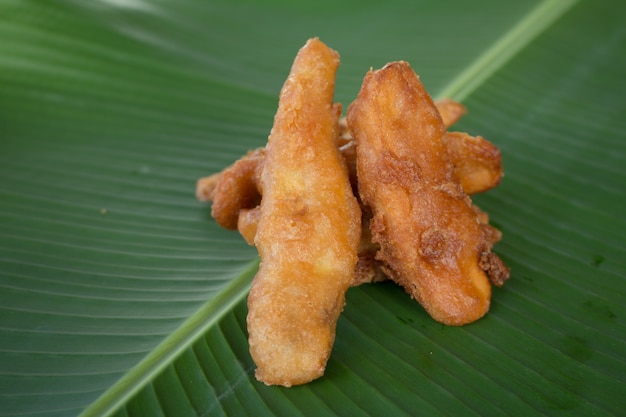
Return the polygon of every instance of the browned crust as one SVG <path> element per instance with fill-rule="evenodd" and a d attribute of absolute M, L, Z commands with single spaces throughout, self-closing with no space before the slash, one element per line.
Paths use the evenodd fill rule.
<path fill-rule="evenodd" d="M 400 61 L 389 64 L 377 71 L 370 71 L 366 76 L 358 96 L 348 109 L 348 124 L 357 144 L 357 171 L 360 196 L 363 204 L 372 208 L 373 218 L 370 225 L 373 241 L 381 246 L 376 258 L 381 260 L 388 275 L 406 289 L 429 313 L 434 319 L 448 325 L 460 325 L 472 322 L 483 316 L 489 309 L 491 290 L 487 277 L 479 264 L 483 252 L 488 246 L 480 222 L 468 196 L 464 194 L 445 146 L 446 130 L 440 115 L 430 97 L 408 63 Z"/>
<path fill-rule="evenodd" d="M 266 157 L 261 179 L 263 194 L 254 242 L 261 259 L 259 270 L 253 281 L 248 300 L 248 325 L 250 352 L 257 367 L 255 377 L 266 384 L 289 386 L 306 383 L 322 375 L 333 346 L 336 323 L 345 301 L 345 293 L 352 283 L 357 260 L 357 249 L 361 231 L 359 205 L 352 191 L 345 163 L 337 148 L 338 122 L 341 108 L 333 103 L 335 74 L 339 63 L 339 55 L 314 37 L 299 51 L 290 74 L 281 91 L 278 109 L 266 149 Z"/>

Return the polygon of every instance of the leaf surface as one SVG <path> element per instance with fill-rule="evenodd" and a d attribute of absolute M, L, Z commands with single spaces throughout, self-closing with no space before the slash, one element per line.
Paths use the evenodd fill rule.
<path fill-rule="evenodd" d="M 353 2 L 148 0 L 49 1 L 7 0 L 0 5 L 0 416 L 418 415 L 548 415 L 622 415 L 626 390 L 626 220 L 623 205 L 626 182 L 626 25 L 626 5 L 619 0 L 539 1 L 412 2 L 405 0 Z M 195 179 L 221 169 L 249 149 L 264 145 L 271 126 L 279 91 L 298 48 L 314 35 L 342 54 L 335 98 L 347 106 L 355 96 L 366 71 L 392 60 L 408 60 L 434 96 L 461 99 L 469 110 L 457 129 L 484 136 L 501 148 L 506 175 L 500 187 L 474 199 L 505 234 L 495 251 L 512 267 L 512 278 L 493 294 L 491 313 L 476 323 L 460 328 L 437 325 L 401 289 L 389 283 L 351 288 L 337 331 L 337 340 L 324 378 L 290 390 L 256 383 L 245 337 L 246 293 L 258 263 L 256 252 L 235 233 L 220 229 L 211 219 L 209 207 L 194 201 Z"/>

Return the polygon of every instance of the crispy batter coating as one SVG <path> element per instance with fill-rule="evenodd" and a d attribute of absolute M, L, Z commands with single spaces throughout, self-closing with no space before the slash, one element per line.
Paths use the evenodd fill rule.
<path fill-rule="evenodd" d="M 448 325 L 460 325 L 472 322 L 483 316 L 489 310 L 491 287 L 480 260 L 490 251 L 491 245 L 468 196 L 464 193 L 445 145 L 446 130 L 441 117 L 430 97 L 408 63 L 401 61 L 388 64 L 380 70 L 367 72 L 358 96 L 348 109 L 348 124 L 357 144 L 357 168 L 359 193 L 363 204 L 370 207 L 373 213 L 371 222 L 372 240 L 381 246 L 376 258 L 384 262 L 384 270 L 427 310 L 435 320 Z"/>
<path fill-rule="evenodd" d="M 239 213 L 237 228 L 240 233 L 245 240 L 248 244 L 254 246 L 254 241 L 258 228 L 258 224 L 260 217 L 261 209 L 260 205 L 254 208 L 250 209 L 241 209 Z"/>
<path fill-rule="evenodd" d="M 464 116 L 467 112 L 467 108 L 460 103 L 450 98 L 443 98 L 435 101 L 435 105 L 442 119 L 442 121 L 446 128 L 448 128 L 453 125 Z"/>
<path fill-rule="evenodd" d="M 223 172 L 216 173 L 209 176 L 200 178 L 197 182 L 196 187 L 196 197 L 199 201 L 208 202 L 213 202 L 215 194 L 215 190 L 222 177 Z"/>
<path fill-rule="evenodd" d="M 212 209 L 211 214 L 220 226 L 232 230 L 237 229 L 239 215 L 241 210 L 257 206 L 261 201 L 260 178 L 266 149 L 261 148 L 250 152 L 220 173 L 201 179 L 197 182 L 196 193 L 197 198 L 202 201 L 212 201 Z"/>
<path fill-rule="evenodd" d="M 385 282 L 388 278 L 383 270 L 383 265 L 381 261 L 376 259 L 376 254 L 379 250 L 380 246 L 372 241 L 370 225 L 372 214 L 368 207 L 361 206 L 362 212 L 362 232 L 358 250 L 358 260 L 352 285 L 356 286 L 367 283 Z"/>
<path fill-rule="evenodd" d="M 467 112 L 466 106 L 450 98 L 443 98 L 435 101 L 434 103 L 441 116 L 443 122 L 446 128 L 449 128 L 459 121 Z M 348 142 L 352 141 L 353 138 L 349 130 L 347 119 L 347 117 L 342 117 L 339 121 L 340 140 L 339 145 L 341 146 Z"/>
<path fill-rule="evenodd" d="M 261 258 L 260 268 L 253 281 L 248 301 L 248 324 L 250 351 L 257 366 L 256 378 L 269 385 L 277 384 L 287 386 L 305 383 L 322 376 L 334 342 L 336 323 L 345 301 L 345 293 L 352 283 L 357 257 L 357 249 L 361 231 L 359 206 L 350 186 L 346 167 L 337 147 L 340 107 L 333 104 L 335 75 L 339 62 L 338 54 L 314 37 L 299 51 L 287 80 L 281 91 L 278 108 L 268 142 L 261 182 L 263 193 L 257 230 L 254 241 Z"/>
<path fill-rule="evenodd" d="M 462 132 L 448 132 L 445 137 L 445 146 L 452 162 L 454 166 L 454 169 L 461 182 L 464 192 L 471 195 L 496 187 L 502 179 L 503 173 L 500 150 L 495 146 L 480 136 L 473 137 L 466 133 Z"/>

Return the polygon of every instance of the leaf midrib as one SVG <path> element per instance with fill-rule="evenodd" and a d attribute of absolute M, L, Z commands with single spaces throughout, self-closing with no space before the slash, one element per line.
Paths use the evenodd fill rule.
<path fill-rule="evenodd" d="M 192 315 L 156 347 L 140 362 L 114 384 L 80 414 L 80 417 L 109 415 L 114 412 L 157 376 L 183 352 L 218 322 L 226 314 L 247 295 L 251 279 L 258 268 L 258 259 L 252 262 L 217 295 L 201 307 L 197 312 Z"/>
<path fill-rule="evenodd" d="M 463 101 L 481 85 L 556 21 L 575 5 L 580 0 L 546 0 L 534 8 L 481 55 L 470 65 L 434 96 L 439 98 L 444 97 L 452 97 L 459 101 Z"/>

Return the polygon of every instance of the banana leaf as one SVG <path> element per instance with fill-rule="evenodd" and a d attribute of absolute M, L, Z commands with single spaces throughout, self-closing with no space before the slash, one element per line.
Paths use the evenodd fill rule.
<path fill-rule="evenodd" d="M 519 416 L 538 415 L 619 416 L 626 409 L 626 76 L 626 3 L 620 0 L 421 1 L 181 0 L 3 0 L 0 4 L 0 416 L 114 416 L 322 415 Z M 264 145 L 271 126 L 279 92 L 297 50 L 314 35 L 342 54 L 335 99 L 346 106 L 354 99 L 366 71 L 394 60 L 408 60 L 433 96 L 461 100 L 470 111 L 455 128 L 485 137 L 501 148 L 506 175 L 499 188 L 473 198 L 505 236 L 495 249 L 512 269 L 511 280 L 494 291 L 491 310 L 485 318 L 464 327 L 446 327 L 435 322 L 400 287 L 387 283 L 350 288 L 338 326 L 336 342 L 324 378 L 295 388 L 269 387 L 256 381 L 245 334 L 246 295 L 258 264 L 257 252 L 236 233 L 220 229 L 210 217 L 210 206 L 194 200 L 195 181 L 230 164 L 248 150 Z"/>

